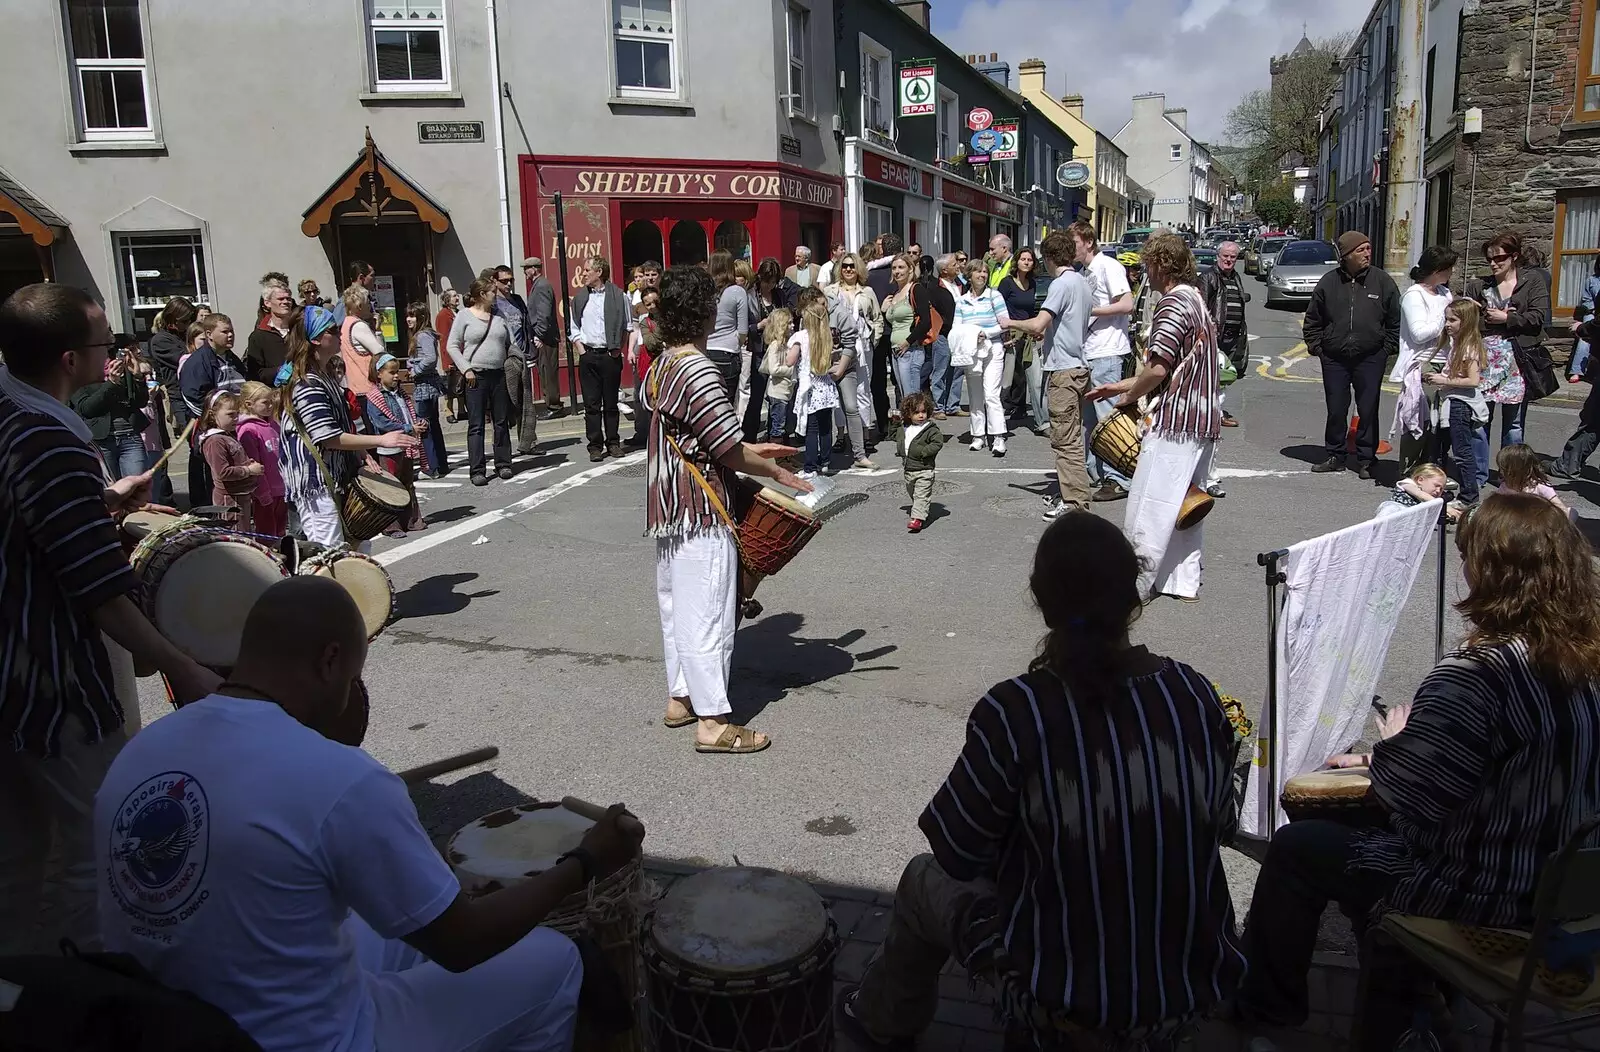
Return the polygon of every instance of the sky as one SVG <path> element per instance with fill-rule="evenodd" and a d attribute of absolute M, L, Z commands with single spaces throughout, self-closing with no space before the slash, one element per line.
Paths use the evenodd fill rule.
<path fill-rule="evenodd" d="M 1301 38 L 1303 21 L 1312 40 L 1345 30 L 1359 29 L 1370 8 L 1370 0 L 931 0 L 934 33 L 960 54 L 996 52 L 1013 66 L 1011 87 L 1017 87 L 1015 68 L 1025 58 L 1040 58 L 1047 64 L 1046 87 L 1054 96 L 1077 92 L 1085 97 L 1085 119 L 1105 135 L 1114 136 L 1129 116 L 1133 94 L 1164 92 L 1168 108 L 1187 108 L 1189 133 L 1205 142 L 1223 139 L 1226 114 L 1248 90 L 1269 86 L 1269 57 L 1289 51 Z"/>

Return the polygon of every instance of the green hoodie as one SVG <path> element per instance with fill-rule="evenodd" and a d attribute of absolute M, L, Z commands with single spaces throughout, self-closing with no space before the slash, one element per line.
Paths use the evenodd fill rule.
<path fill-rule="evenodd" d="M 946 439 L 940 431 L 936 423 L 930 421 L 915 437 L 907 448 L 906 437 L 907 430 L 903 427 L 897 441 L 897 453 L 903 459 L 903 471 L 932 470 L 935 466 L 935 460 Z"/>

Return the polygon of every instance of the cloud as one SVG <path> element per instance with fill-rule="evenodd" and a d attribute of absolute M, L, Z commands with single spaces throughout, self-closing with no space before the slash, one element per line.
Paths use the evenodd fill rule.
<path fill-rule="evenodd" d="M 1085 97 L 1085 118 L 1106 136 L 1114 136 L 1130 115 L 1132 95 L 1148 92 L 1164 92 L 1169 108 L 1187 108 L 1190 133 L 1203 140 L 1221 139 L 1227 113 L 1247 91 L 1269 86 L 1269 57 L 1288 52 L 1300 39 L 1303 21 L 1313 39 L 1360 27 L 1368 10 L 1367 0 L 932 0 L 934 31 L 959 54 L 997 52 L 1015 68 L 1022 59 L 1038 57 L 1047 63 L 1047 89 L 1053 94 L 1079 93 Z"/>

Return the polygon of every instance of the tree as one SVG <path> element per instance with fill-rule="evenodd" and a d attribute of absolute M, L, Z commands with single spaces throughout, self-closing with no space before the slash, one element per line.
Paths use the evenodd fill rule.
<path fill-rule="evenodd" d="M 1227 115 L 1225 129 L 1230 142 L 1247 149 L 1247 160 L 1240 174 L 1246 186 L 1259 191 L 1277 179 L 1281 169 L 1314 160 L 1318 156 L 1319 115 L 1339 76 L 1338 65 L 1353 39 L 1354 33 L 1342 33 L 1315 43 L 1305 42 L 1288 56 L 1272 59 L 1272 87 L 1248 91 Z"/>
<path fill-rule="evenodd" d="M 1303 210 L 1301 203 L 1295 200 L 1291 183 L 1279 178 L 1265 186 L 1256 194 L 1255 205 L 1256 214 L 1270 227 L 1279 230 L 1285 230 L 1292 226 L 1298 226 Z"/>

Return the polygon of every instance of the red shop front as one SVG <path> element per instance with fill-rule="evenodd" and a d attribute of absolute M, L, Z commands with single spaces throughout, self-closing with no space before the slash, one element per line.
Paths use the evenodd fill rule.
<path fill-rule="evenodd" d="M 704 263 L 712 251 L 724 249 L 753 263 L 772 255 L 787 269 L 796 245 L 808 245 L 819 262 L 827 258 L 831 241 L 843 237 L 843 183 L 838 179 L 780 163 L 576 157 L 521 157 L 519 163 L 526 251 L 547 259 L 547 274 L 555 279 L 558 251 L 553 193 L 562 194 L 570 282 L 577 287 L 581 260 L 603 254 L 612 264 L 613 281 L 626 286 L 629 269 L 648 260 L 668 265 Z"/>

